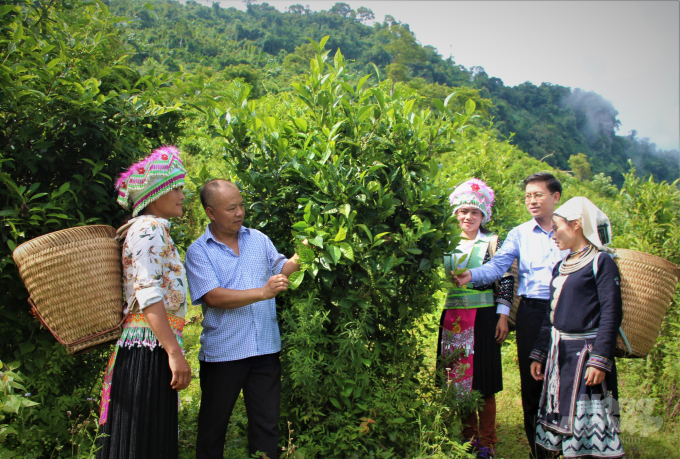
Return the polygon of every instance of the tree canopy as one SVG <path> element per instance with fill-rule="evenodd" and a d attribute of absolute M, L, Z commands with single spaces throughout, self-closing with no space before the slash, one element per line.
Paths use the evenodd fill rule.
<path fill-rule="evenodd" d="M 147 3 L 136 0 L 111 0 L 111 7 L 121 14 L 138 16 L 139 20 L 129 22 L 129 43 L 136 47 L 131 62 L 141 68 L 158 67 L 171 71 L 184 69 L 223 73 L 227 78 L 242 77 L 255 87 L 254 96 L 291 89 L 290 83 L 296 81 L 309 58 L 304 46 L 308 37 L 317 41 L 328 34 L 331 56 L 339 48 L 356 72 L 371 72 L 374 64 L 388 78 L 421 86 L 468 87 L 479 91 L 480 97 L 491 101 L 490 117 L 499 134 L 532 156 L 562 170 L 569 170 L 569 157 L 583 152 L 595 173 L 604 173 L 620 186 L 631 159 L 639 174 L 671 182 L 680 176 L 680 152 L 660 150 L 651 140 L 638 138 L 635 132 L 630 135 L 618 135 L 618 113 L 611 103 L 598 94 L 547 83 L 537 86 L 529 82 L 513 87 L 505 86 L 502 80 L 490 76 L 479 66 L 468 69 L 443 56 L 434 47 L 421 45 L 406 23 L 398 22 L 391 16 L 369 25 L 375 18 L 373 12 L 363 7 L 353 10 L 345 3 L 337 3 L 327 11 L 314 12 L 301 5 L 292 5 L 283 13 L 268 4 L 249 1 L 245 12 L 232 8 L 206 7 L 192 0 L 183 5 L 174 1 L 157 0 Z M 154 6 L 148 10 L 141 8 L 144 4 Z"/>

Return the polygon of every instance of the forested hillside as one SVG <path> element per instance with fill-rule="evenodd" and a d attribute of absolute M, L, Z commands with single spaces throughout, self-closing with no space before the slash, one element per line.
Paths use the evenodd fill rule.
<path fill-rule="evenodd" d="M 307 64 L 311 51 L 306 38 L 318 39 L 330 34 L 328 45 L 331 50 L 340 48 L 347 59 L 354 62 L 353 69 L 360 72 L 370 72 L 375 64 L 386 78 L 404 82 L 424 93 L 444 98 L 448 88 L 464 86 L 478 90 L 481 97 L 492 101 L 490 112 L 498 132 L 530 155 L 562 170 L 573 170 L 568 159 L 581 153 L 586 156 L 594 173 L 605 173 L 619 186 L 623 181 L 623 173 L 629 169 L 628 159 L 632 160 L 641 175 L 653 174 L 657 180 L 671 182 L 680 176 L 680 152 L 658 150 L 651 140 L 632 135 L 616 135 L 619 124 L 616 109 L 598 94 L 547 83 L 537 86 L 528 82 L 515 87 L 506 87 L 500 79 L 487 75 L 481 67 L 466 68 L 444 58 L 432 46 L 421 46 L 407 25 L 388 15 L 382 22 L 367 8 L 351 9 L 346 3 L 338 3 L 328 11 L 315 12 L 301 5 L 292 5 L 283 13 L 267 3 L 258 3 L 248 0 L 245 13 L 234 8 L 223 9 L 216 3 L 210 8 L 190 0 L 185 5 L 171 1 L 152 1 L 153 9 L 142 9 L 143 3 L 137 0 L 113 0 L 111 4 L 115 11 L 130 16 L 136 12 L 139 19 L 126 24 L 133 31 L 128 40 L 136 48 L 131 62 L 143 68 L 155 66 L 175 72 L 181 67 L 210 75 L 217 71 L 224 79 L 241 78 L 254 86 L 254 96 L 288 90 Z"/>
<path fill-rule="evenodd" d="M 304 271 L 291 277 L 297 288 L 277 297 L 277 317 L 286 343 L 282 353 L 281 458 L 471 459 L 458 440 L 463 413 L 477 398 L 437 383 L 434 367 L 438 318 L 446 286 L 441 259 L 459 240 L 447 196 L 461 180 L 477 176 L 493 186 L 497 198 L 489 228 L 502 235 L 527 218 L 521 182 L 528 174 L 542 170 L 552 171 L 564 185 L 564 199 L 586 195 L 611 217 L 614 247 L 640 250 L 680 263 L 680 193 L 677 184 L 642 178 L 633 167 L 618 188 L 603 173 L 593 175 L 587 158 L 598 168 L 597 156 L 567 156 L 570 173 L 532 157 L 502 137 L 502 121 L 491 117 L 505 106 L 488 98 L 480 76 L 439 58 L 434 50 L 420 47 L 405 25 L 392 22 L 366 27 L 369 10 L 350 11 L 340 4 L 330 13 L 312 13 L 299 6 L 281 14 L 264 5 L 250 5 L 248 12 L 170 3 L 113 2 L 81 0 L 0 0 L 0 332 L 0 458 L 93 458 L 103 374 L 111 346 L 72 357 L 29 312 L 28 294 L 11 254 L 18 245 L 48 232 L 95 223 L 119 226 L 126 212 L 116 204 L 115 177 L 128 165 L 163 144 L 178 144 L 187 169 L 184 214 L 172 222 L 172 238 L 181 253 L 205 230 L 206 218 L 196 192 L 209 178 L 232 178 L 241 188 L 248 205 L 245 224 L 269 234 L 281 253 L 301 255 Z M 627 450 L 633 458 L 671 457 L 680 447 L 680 365 L 680 292 L 678 288 L 649 358 L 618 360 L 622 396 L 651 403 L 623 408 L 627 434 L 640 443 Z M 183 458 L 193 458 L 200 393 L 198 365 L 201 309 L 192 306 L 184 333 L 185 350 L 195 381 L 181 394 L 180 439 Z M 228 434 L 225 458 L 242 458 L 246 455 L 245 410 L 240 404 Z M 664 421 L 655 436 L 634 437 L 651 415 Z M 511 436 L 503 440 L 517 447 L 517 454 L 501 454 L 507 459 L 526 457 L 528 450 Z M 535 89 L 535 100 L 558 100 L 559 90 L 547 98 L 548 86 Z M 577 120 L 573 107 L 554 112 Z"/>

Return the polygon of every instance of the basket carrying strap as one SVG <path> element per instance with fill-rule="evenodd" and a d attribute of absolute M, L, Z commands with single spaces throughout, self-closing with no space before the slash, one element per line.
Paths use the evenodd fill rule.
<path fill-rule="evenodd" d="M 488 251 L 490 258 L 492 260 L 495 254 L 498 242 L 499 236 L 496 234 L 494 234 L 490 236 L 489 240 Z M 500 281 L 497 281 L 494 283 L 495 287 L 495 292 L 499 292 L 500 290 Z"/>
<path fill-rule="evenodd" d="M 499 238 L 497 234 L 494 234 L 490 236 L 489 241 L 488 251 L 491 259 L 492 258 L 493 258 L 495 254 L 497 245 L 498 243 L 498 238 Z"/>
<path fill-rule="evenodd" d="M 630 354 L 634 354 L 628 340 L 622 328 L 620 327 L 619 326 L 619 331 L 623 340 L 624 343 Z M 601 252 L 598 251 L 593 261 L 593 269 L 594 277 L 597 281 L 598 263 L 599 257 L 601 253 Z"/>

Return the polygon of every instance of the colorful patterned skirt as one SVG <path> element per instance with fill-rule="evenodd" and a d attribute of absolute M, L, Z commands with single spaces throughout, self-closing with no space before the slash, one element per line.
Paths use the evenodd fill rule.
<path fill-rule="evenodd" d="M 483 307 L 471 309 L 446 309 L 441 313 L 437 353 L 437 374 L 442 374 L 456 387 L 459 392 L 479 391 L 483 396 L 490 396 L 503 390 L 501 345 L 496 342 L 495 335 L 498 318 L 495 307 Z"/>
<path fill-rule="evenodd" d="M 595 340 L 593 337 L 583 338 L 573 334 L 561 334 L 557 347 L 552 344 L 545 371 L 545 378 L 539 408 L 538 421 L 536 431 L 536 444 L 547 450 L 560 453 L 566 458 L 586 457 L 609 458 L 620 458 L 625 456 L 619 433 L 619 418 L 617 380 L 615 363 L 611 372 L 607 373 L 602 384 L 595 386 L 586 386 L 585 379 L 586 365 Z M 556 360 L 558 364 L 550 364 L 551 360 Z"/>
<path fill-rule="evenodd" d="M 165 458 L 170 459 L 178 457 L 178 392 L 171 387 L 172 373 L 169 366 L 167 353 L 161 346 L 142 314 L 132 314 L 125 320 L 123 332 L 110 357 L 103 384 L 100 419 L 100 433 L 105 435 L 98 443 L 97 459 L 150 459 Z M 168 314 L 168 319 L 178 341 L 182 347 L 183 318 Z"/>

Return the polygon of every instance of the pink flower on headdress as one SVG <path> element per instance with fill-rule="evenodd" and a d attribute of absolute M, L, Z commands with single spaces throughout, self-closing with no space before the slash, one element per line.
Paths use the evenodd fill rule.
<path fill-rule="evenodd" d="M 164 154 L 162 155 L 161 156 L 162 160 L 167 160 L 168 158 L 169 157 L 165 154 Z"/>
<path fill-rule="evenodd" d="M 139 174 L 144 174 L 145 170 L 143 167 L 141 167 L 137 168 L 138 175 Z"/>
<path fill-rule="evenodd" d="M 493 190 L 483 181 L 479 179 L 472 178 L 458 185 L 449 197 L 449 201 L 454 209 L 454 213 L 462 207 L 467 206 L 475 207 L 481 210 L 484 215 L 483 223 L 489 222 L 495 197 Z"/>
<path fill-rule="evenodd" d="M 127 185 L 124 181 L 121 185 L 121 188 L 126 189 L 127 187 Z"/>

